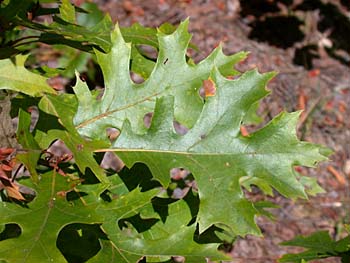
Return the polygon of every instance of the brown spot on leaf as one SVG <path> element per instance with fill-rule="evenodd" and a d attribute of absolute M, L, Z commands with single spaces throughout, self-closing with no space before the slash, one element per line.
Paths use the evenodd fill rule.
<path fill-rule="evenodd" d="M 242 136 L 246 137 L 249 136 L 249 133 L 245 126 L 240 126 L 240 131 L 242 135 Z"/>
<path fill-rule="evenodd" d="M 65 198 L 67 193 L 66 191 L 60 191 L 55 194 L 59 197 Z"/>
<path fill-rule="evenodd" d="M 216 91 L 216 86 L 212 79 L 210 78 L 208 79 L 203 81 L 203 86 L 205 93 L 205 97 L 210 97 L 215 95 Z"/>
<path fill-rule="evenodd" d="M 118 129 L 114 128 L 108 128 L 106 129 L 107 137 L 108 137 L 110 141 L 114 141 L 119 137 L 120 133 L 120 131 Z"/>

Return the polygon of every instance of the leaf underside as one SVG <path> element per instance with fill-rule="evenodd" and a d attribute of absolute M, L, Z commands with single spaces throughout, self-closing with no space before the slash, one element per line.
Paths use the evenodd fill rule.
<path fill-rule="evenodd" d="M 0 202 L 0 224 L 17 223 L 23 231 L 19 237 L 0 241 L 0 258 L 12 262 L 65 262 L 64 258 L 56 246 L 57 236 L 64 227 L 73 223 L 98 224 L 109 240 L 100 240 L 101 250 L 88 262 L 136 262 L 145 256 L 148 262 L 159 262 L 168 260 L 172 256 L 186 256 L 186 262 L 205 262 L 208 257 L 212 260 L 224 260 L 228 257 L 218 250 L 219 234 L 210 243 L 198 242 L 195 237 L 209 232 L 225 234 L 232 238 L 249 234 L 262 235 L 255 222 L 255 217 L 262 214 L 263 203 L 255 204 L 246 198 L 242 188 L 255 184 L 269 194 L 273 188 L 288 198 L 307 198 L 304 186 L 294 169 L 296 165 L 313 166 L 318 162 L 326 159 L 322 147 L 298 140 L 295 131 L 299 113 L 281 113 L 264 127 L 248 136 L 242 136 L 240 126 L 261 99 L 267 95 L 266 84 L 276 73 L 259 74 L 256 69 L 241 74 L 233 69 L 234 65 L 245 58 L 248 53 L 242 52 L 226 57 L 219 46 L 204 60 L 196 65 L 185 58 L 191 35 L 187 31 L 188 21 L 184 21 L 171 35 L 158 30 L 158 56 L 155 64 L 150 63 L 142 74 L 142 67 L 134 67 L 135 72 L 146 78 L 142 84 L 135 84 L 130 78 L 130 60 L 133 46 L 125 42 L 118 27 L 111 34 L 111 51 L 107 54 L 94 50 L 103 72 L 105 88 L 102 98 L 90 92 L 86 84 L 78 78 L 74 89 L 75 95 L 44 95 L 40 100 L 39 109 L 42 113 L 34 133 L 29 132 L 29 117 L 22 112 L 20 131 L 26 134 L 21 143 L 34 148 L 46 148 L 52 140 L 61 139 L 72 152 L 77 166 L 69 177 L 63 177 L 54 170 L 40 174 L 36 183 L 23 183 L 37 192 L 35 199 L 24 208 L 14 203 Z M 145 170 L 138 170 L 136 176 L 138 180 L 132 188 L 122 178 L 122 174 L 107 177 L 96 161 L 93 152 L 114 151 L 131 170 L 140 163 L 146 164 L 157 185 L 146 189 L 138 182 L 147 176 Z M 170 171 L 174 168 L 183 168 L 190 171 L 198 187 L 187 194 L 197 201 L 192 203 L 185 199 L 171 199 L 166 193 L 174 182 L 170 177 Z M 72 184 L 71 177 L 85 176 L 89 169 L 98 180 L 94 183 Z M 209 79 L 215 87 L 204 99 L 199 94 L 203 81 Z M 110 142 L 106 135 L 106 129 L 114 127 L 122 131 L 115 141 Z M 78 192 L 79 198 L 69 201 L 61 195 L 62 192 Z M 173 126 L 175 121 L 186 127 L 185 135 L 178 134 Z M 144 116 L 149 113 L 153 115 L 149 129 L 144 123 Z M 55 121 L 55 129 L 50 129 L 43 115 Z M 147 229 L 139 228 L 146 222 L 153 222 Z M 68 8 L 65 19 L 73 19 Z M 26 161 L 33 164 L 40 156 Z M 135 224 L 135 217 L 142 223 Z M 165 210 L 164 215 L 158 210 Z"/>
<path fill-rule="evenodd" d="M 245 198 L 240 185 L 240 178 L 258 178 L 260 182 L 274 188 L 282 194 L 290 198 L 306 197 L 304 187 L 298 180 L 293 166 L 297 165 L 314 166 L 316 162 L 327 159 L 320 152 L 320 147 L 297 140 L 295 129 L 299 113 L 282 113 L 263 128 L 247 137 L 240 135 L 240 126 L 251 107 L 269 93 L 265 89 L 266 84 L 276 74 L 272 73 L 260 74 L 255 70 L 248 71 L 233 81 L 223 77 L 237 72 L 227 71 L 234 64 L 243 58 L 245 54 L 227 57 L 218 48 L 207 58 L 196 65 L 186 64 L 185 56 L 190 37 L 187 31 L 187 20 L 171 35 L 159 34 L 159 52 L 156 64 L 150 76 L 144 83 L 136 85 L 131 80 L 129 74 L 129 65 L 130 45 L 125 43 L 118 28 L 112 33 L 112 52 L 105 55 L 97 51 L 97 56 L 104 74 L 106 88 L 100 101 L 92 97 L 85 84 L 79 81 L 74 89 L 79 103 L 78 112 L 74 120 L 80 133 L 91 138 L 100 138 L 107 126 L 121 129 L 121 135 L 112 145 L 110 150 L 116 152 L 129 167 L 138 162 L 146 163 L 155 178 L 165 186 L 169 184 L 169 173 L 172 168 L 180 167 L 190 170 L 197 182 L 200 201 L 198 220 L 200 233 L 214 224 L 227 224 L 236 235 L 261 234 L 254 221 L 254 217 L 257 211 L 253 204 Z M 203 80 L 209 78 L 215 82 L 216 94 L 206 98 L 205 103 L 200 98 L 198 91 Z M 173 124 L 174 119 L 190 129 L 184 136 L 176 134 Z M 148 130 L 142 121 L 146 112 L 154 112 L 151 126 Z"/>

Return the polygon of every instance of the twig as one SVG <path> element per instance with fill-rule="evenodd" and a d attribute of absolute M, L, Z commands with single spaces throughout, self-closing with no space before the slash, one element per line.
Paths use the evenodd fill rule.
<path fill-rule="evenodd" d="M 347 182 L 344 176 L 339 172 L 333 167 L 333 166 L 329 165 L 328 164 L 327 169 L 332 175 L 334 175 L 340 184 L 345 185 L 347 184 Z"/>

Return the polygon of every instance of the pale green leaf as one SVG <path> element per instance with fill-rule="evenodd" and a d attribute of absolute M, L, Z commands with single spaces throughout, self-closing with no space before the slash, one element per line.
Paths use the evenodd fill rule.
<path fill-rule="evenodd" d="M 259 107 L 259 102 L 257 102 L 253 104 L 252 105 L 246 114 L 244 118 L 243 123 L 248 125 L 251 124 L 258 124 L 262 122 L 263 118 L 257 115 L 257 111 Z"/>
<path fill-rule="evenodd" d="M 223 55 L 220 48 L 216 49 L 207 58 L 196 65 L 186 63 L 185 56 L 190 37 L 187 31 L 188 21 L 184 21 L 173 34 L 158 33 L 159 53 L 152 72 L 144 83 L 137 85 L 130 80 L 129 64 L 131 45 L 125 43 L 118 28 L 112 33 L 112 49 L 108 55 L 96 51 L 97 58 L 103 72 L 106 87 L 102 98 L 98 100 L 91 94 L 86 85 L 79 80 L 74 88 L 79 104 L 78 111 L 74 121 L 80 133 L 93 139 L 102 139 L 106 128 L 111 127 L 121 129 L 121 134 L 110 150 L 116 151 L 129 168 L 137 162 L 143 162 L 148 166 L 154 177 L 166 187 L 170 184 L 170 169 L 179 167 L 190 170 L 198 185 L 200 204 L 197 220 L 200 233 L 214 225 L 225 225 L 237 235 L 255 234 L 261 235 L 254 219 L 261 211 L 246 199 L 241 188 L 242 178 L 250 178 L 249 184 L 255 183 L 271 195 L 273 187 L 288 198 L 306 198 L 304 186 L 297 178 L 293 166 L 297 165 L 314 166 L 317 162 L 328 159 L 324 156 L 323 148 L 297 139 L 295 129 L 300 113 L 282 113 L 273 119 L 268 125 L 247 137 L 240 135 L 240 125 L 263 97 L 269 93 L 264 87 L 276 73 L 259 74 L 256 70 L 248 71 L 235 80 L 227 80 L 224 76 L 237 73 L 232 69 L 234 64 L 246 56 L 245 52 L 228 57 Z M 214 82 L 216 90 L 214 95 L 206 98 L 204 103 L 197 94 L 203 80 L 210 78 Z M 187 134 L 182 136 L 176 133 L 173 124 L 174 119 L 190 128 Z M 147 112 L 154 112 L 150 129 L 145 127 L 143 118 Z"/>
<path fill-rule="evenodd" d="M 60 11 L 60 17 L 64 20 L 70 23 L 75 23 L 75 9 L 73 5 L 71 4 L 69 0 L 62 0 L 62 4 L 61 4 L 59 9 Z"/>
<path fill-rule="evenodd" d="M 55 94 L 55 91 L 46 83 L 47 79 L 46 78 L 36 74 L 29 71 L 24 67 L 24 63 L 26 59 L 26 56 L 16 56 L 16 63 L 14 63 L 9 59 L 0 60 L 0 89 L 4 89 L 11 90 L 19 92 L 32 96 L 41 96 L 45 93 L 50 93 Z"/>
<path fill-rule="evenodd" d="M 308 195 L 312 196 L 316 196 L 318 194 L 325 193 L 325 191 L 317 182 L 317 180 L 318 179 L 309 177 L 303 176 L 300 178 L 300 182 L 304 185 L 305 189 L 308 194 Z"/>
<path fill-rule="evenodd" d="M 128 120 L 123 127 L 121 135 L 112 147 L 129 167 L 136 162 L 143 162 L 147 164 L 155 177 L 164 185 L 169 185 L 169 171 L 175 167 L 182 167 L 191 171 L 198 183 L 200 202 L 198 220 L 201 232 L 205 230 L 214 224 L 227 224 L 237 235 L 260 234 L 259 230 L 254 221 L 254 216 L 258 212 L 252 203 L 245 199 L 240 184 L 240 178 L 244 176 L 257 177 L 284 195 L 291 198 L 306 197 L 303 185 L 296 178 L 292 165 L 300 165 L 313 166 L 316 162 L 327 159 L 319 151 L 319 147 L 297 140 L 295 128 L 299 113 L 282 113 L 262 129 L 246 137 L 241 136 L 239 127 L 242 120 L 252 104 L 266 95 L 265 85 L 274 74 L 267 74 L 261 75 L 255 71 L 251 71 L 244 74 L 237 80 L 226 80 L 216 69 L 211 76 L 217 87 L 216 95 L 208 99 L 196 124 L 186 135 L 182 136 L 175 134 L 173 126 L 173 99 L 168 97 L 159 99 L 156 107 L 151 126 L 145 135 L 137 135 L 132 130 Z"/>
<path fill-rule="evenodd" d="M 147 80 L 141 84 L 134 84 L 130 78 L 129 68 L 131 49 L 131 45 L 125 43 L 118 26 L 112 34 L 112 48 L 109 54 L 105 54 L 95 50 L 97 59 L 103 71 L 105 86 L 105 90 L 101 100 L 96 100 L 90 93 L 88 87 L 78 82 L 74 89 L 79 102 L 78 112 L 74 119 L 75 124 L 81 134 L 93 138 L 103 138 L 105 129 L 109 127 L 121 128 L 123 122 L 126 118 L 130 120 L 132 127 L 138 132 L 144 132 L 145 128 L 143 120 L 145 114 L 153 111 L 156 98 L 167 95 L 175 95 L 175 119 L 187 127 L 192 127 L 196 121 L 203 106 L 203 101 L 199 95 L 199 91 L 203 80 L 208 78 L 213 67 L 217 67 L 224 75 L 233 75 L 238 73 L 233 69 L 233 65 L 246 57 L 247 53 L 241 52 L 231 56 L 224 56 L 221 47 L 216 48 L 211 55 L 197 65 L 187 64 L 186 59 L 186 52 L 191 35 L 187 31 L 188 21 L 184 21 L 173 34 L 168 35 L 160 31 L 158 32 L 159 50 L 157 61 L 151 74 Z M 141 75 L 148 76 L 147 72 Z"/>

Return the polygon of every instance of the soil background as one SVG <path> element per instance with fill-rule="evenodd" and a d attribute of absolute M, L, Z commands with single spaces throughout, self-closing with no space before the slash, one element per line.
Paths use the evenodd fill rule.
<path fill-rule="evenodd" d="M 350 93 L 350 48 L 345 44 L 350 42 L 350 22 L 341 18 L 350 16 L 350 1 L 272 1 L 220 0 L 216 1 L 194 0 L 175 1 L 171 0 L 113 0 L 99 1 L 95 0 L 96 4 L 122 26 L 129 26 L 137 21 L 145 26 L 156 27 L 166 22 L 176 25 L 190 16 L 189 30 L 193 35 L 192 42 L 199 47 L 200 52 L 193 55 L 196 62 L 208 55 L 221 42 L 225 53 L 229 54 L 244 50 L 250 52 L 248 59 L 236 67 L 241 71 L 258 67 L 260 72 L 275 71 L 280 72 L 268 86 L 272 93 L 261 104 L 259 111 L 264 120 L 263 125 L 283 110 L 289 111 L 303 110 L 298 128 L 298 134 L 301 139 L 330 147 L 334 152 L 329 161 L 321 164 L 315 169 L 298 168 L 299 173 L 315 177 L 326 192 L 306 200 L 289 201 L 278 194 L 268 198 L 282 207 L 273 211 L 277 221 L 272 222 L 264 218 L 257 219 L 265 238 L 249 236 L 237 240 L 231 253 L 234 262 L 252 262 L 261 263 L 276 262 L 283 253 L 301 251 L 295 248 L 279 246 L 279 243 L 293 238 L 297 235 L 306 235 L 318 230 L 328 230 L 335 239 L 344 236 L 343 224 L 350 222 Z M 263 198 L 257 188 L 248 194 L 255 201 Z M 246 127 L 249 133 L 263 124 Z M 329 258 L 321 262 L 341 262 L 335 258 Z M 78 4 L 84 1 L 74 1 Z M 334 10 L 328 15 L 328 10 Z"/>

